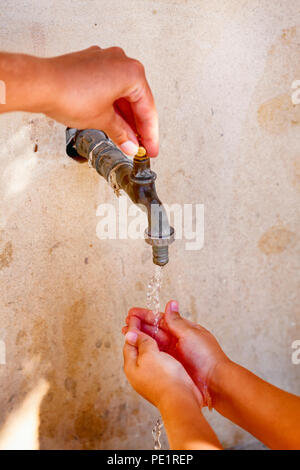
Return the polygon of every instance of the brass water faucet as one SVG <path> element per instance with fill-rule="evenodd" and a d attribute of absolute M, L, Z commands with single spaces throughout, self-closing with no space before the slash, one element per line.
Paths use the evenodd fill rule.
<path fill-rule="evenodd" d="M 174 229 L 170 226 L 167 214 L 163 205 L 157 195 L 155 185 L 156 174 L 150 169 L 150 159 L 147 155 L 146 151 L 141 145 L 137 154 L 132 161 L 126 156 L 122 152 L 109 138 L 103 131 L 91 129 L 83 130 L 68 128 L 66 132 L 67 154 L 73 158 L 80 157 L 87 159 L 90 165 L 103 177 L 110 183 L 117 195 L 123 190 L 130 198 L 134 203 L 139 205 L 147 214 L 148 220 L 148 226 L 145 231 L 145 241 L 152 246 L 153 259 L 153 263 L 160 266 L 166 265 L 169 260 L 169 246 L 174 240 Z"/>

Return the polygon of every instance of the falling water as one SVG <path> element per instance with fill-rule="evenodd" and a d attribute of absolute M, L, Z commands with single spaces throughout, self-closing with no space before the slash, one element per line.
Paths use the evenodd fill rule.
<path fill-rule="evenodd" d="M 162 446 L 161 445 L 160 438 L 162 430 L 161 432 L 161 430 L 163 426 L 163 424 L 160 419 L 161 418 L 158 418 L 154 427 L 152 431 L 152 435 L 154 440 L 154 450 L 160 450 Z"/>
<path fill-rule="evenodd" d="M 160 307 L 160 294 L 162 283 L 162 268 L 156 265 L 154 274 L 151 278 L 147 287 L 147 306 L 153 313 L 155 317 L 155 323 L 154 321 L 155 331 L 156 334 L 158 330 L 159 317 Z M 161 445 L 160 438 L 162 431 L 163 424 L 159 416 L 156 422 L 154 427 L 152 430 L 152 434 L 154 442 L 154 450 L 160 450 L 162 446 Z"/>
<path fill-rule="evenodd" d="M 150 280 L 147 289 L 147 307 L 153 312 L 155 319 L 155 324 L 154 322 L 155 329 L 156 334 L 158 330 L 158 326 L 160 307 L 160 294 L 162 283 L 162 268 L 156 265 L 154 274 Z"/>

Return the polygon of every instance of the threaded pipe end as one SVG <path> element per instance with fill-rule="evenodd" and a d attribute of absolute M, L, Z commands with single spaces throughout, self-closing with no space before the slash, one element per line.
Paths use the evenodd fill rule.
<path fill-rule="evenodd" d="M 153 258 L 153 263 L 160 266 L 163 266 L 167 264 L 169 260 L 168 251 L 168 245 L 166 246 L 152 246 Z"/>

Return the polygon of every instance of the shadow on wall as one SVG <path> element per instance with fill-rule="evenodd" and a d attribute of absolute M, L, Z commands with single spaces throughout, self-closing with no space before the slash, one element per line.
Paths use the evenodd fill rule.
<path fill-rule="evenodd" d="M 35 134 L 27 145 L 32 149 L 25 154 L 15 141 L 10 142 L 14 154 L 19 152 L 18 164 L 8 164 L 4 188 L 7 208 L 2 226 L 8 230 L 0 230 L 0 270 L 5 275 L 4 280 L 8 288 L 9 335 L 8 340 L 16 343 L 7 346 L 13 357 L 2 371 L 8 376 L 0 414 L 0 448 L 83 449 L 100 449 L 113 437 L 122 444 L 126 437 L 127 401 L 121 400 L 125 390 L 120 384 L 122 348 L 116 347 L 114 338 L 109 338 L 107 328 L 102 321 L 101 306 L 103 301 L 101 288 L 95 293 L 90 285 L 91 296 L 78 286 L 81 271 L 76 256 L 66 263 L 67 250 L 73 254 L 73 239 L 71 247 L 66 246 L 60 241 L 70 239 L 69 226 L 64 222 L 53 227 L 42 223 L 50 216 L 47 212 L 49 199 L 43 199 L 47 193 L 35 191 L 46 185 L 57 184 L 57 173 L 62 174 L 62 187 L 71 194 L 76 192 L 81 200 L 93 200 L 96 186 L 91 185 L 91 177 L 86 167 L 70 164 L 65 172 L 60 173 L 61 150 L 65 146 L 60 144 L 56 159 L 51 155 L 44 154 L 43 149 L 49 148 L 48 141 L 39 141 L 43 158 L 34 150 L 36 128 L 40 129 L 35 120 L 29 123 Z M 85 245 L 86 241 L 78 223 L 78 211 L 72 220 L 79 228 L 74 237 Z M 24 195 L 35 202 L 34 216 L 31 205 L 24 207 Z M 28 129 L 18 133 L 18 140 L 28 141 Z M 34 171 L 27 163 L 27 158 L 39 159 Z M 53 198 L 51 202 L 60 212 L 60 207 Z M 37 226 L 38 230 L 36 241 L 32 234 Z M 46 121 L 41 127 L 41 131 L 50 124 Z M 120 359 L 116 365 L 116 354 Z M 84 218 L 80 221 L 84 227 Z M 14 222 L 17 213 L 19 218 Z"/>
<path fill-rule="evenodd" d="M 89 333 L 87 306 L 83 297 L 61 313 L 61 324 L 53 323 L 49 326 L 43 318 L 37 318 L 31 330 L 31 346 L 29 350 L 30 358 L 24 365 L 22 375 L 23 382 L 19 388 L 20 396 L 24 395 L 21 390 L 30 390 L 20 402 L 16 404 L 0 428 L 0 449 L 93 449 L 101 449 L 101 441 L 112 437 L 125 438 L 125 433 L 126 405 L 120 401 L 120 389 L 114 390 L 106 399 L 100 394 L 101 386 L 99 380 L 104 367 L 99 362 L 99 350 L 108 348 L 108 343 L 100 339 L 94 344 L 88 343 Z M 21 346 L 29 335 L 20 331 L 17 337 L 17 343 Z M 115 398 L 117 406 L 107 408 Z M 58 329 L 62 334 L 62 340 L 59 339 Z"/>
<path fill-rule="evenodd" d="M 98 403 L 101 401 L 99 377 L 101 373 L 101 368 L 99 364 L 99 375 L 95 375 L 90 371 L 98 357 L 99 344 L 91 346 L 88 341 L 89 328 L 87 323 L 88 319 L 86 301 L 82 296 L 63 312 L 61 328 L 62 334 L 61 342 L 63 350 L 60 355 L 60 359 L 57 364 L 57 353 L 53 348 L 47 336 L 41 339 L 41 334 L 45 329 L 43 324 L 36 324 L 35 329 L 35 341 L 38 348 L 43 348 L 45 356 L 51 357 L 51 367 L 46 375 L 50 385 L 49 390 L 41 403 L 40 440 L 41 448 L 49 448 L 49 442 L 53 441 L 50 447 L 64 444 L 64 448 L 87 449 L 99 449 L 101 437 L 107 428 L 107 416 L 105 412 L 101 414 L 101 408 L 106 409 L 108 403 Z M 58 418 L 63 416 L 63 422 Z"/>

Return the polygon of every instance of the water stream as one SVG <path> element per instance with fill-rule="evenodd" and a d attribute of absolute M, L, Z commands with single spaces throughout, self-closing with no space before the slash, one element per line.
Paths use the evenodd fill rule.
<path fill-rule="evenodd" d="M 152 431 L 152 434 L 154 442 L 154 450 L 161 450 L 162 444 L 161 446 L 160 437 L 162 432 L 161 430 L 163 426 L 163 424 L 161 420 L 161 418 L 158 418 Z"/>
<path fill-rule="evenodd" d="M 162 267 L 155 265 L 155 271 L 148 284 L 147 289 L 147 306 L 154 314 L 155 318 L 155 322 L 154 324 L 156 333 L 158 330 L 159 317 L 160 307 L 160 293 L 162 285 Z M 160 437 L 162 432 L 163 424 L 161 418 L 159 417 L 156 422 L 152 430 L 152 434 L 154 442 L 154 450 L 160 450 L 162 446 L 161 447 Z"/>
<path fill-rule="evenodd" d="M 158 326 L 160 307 L 160 294 L 162 283 L 162 267 L 155 265 L 155 270 L 154 274 L 151 278 L 147 287 L 147 305 L 148 309 L 152 310 L 155 317 L 155 332 L 159 331 L 158 330 Z"/>

